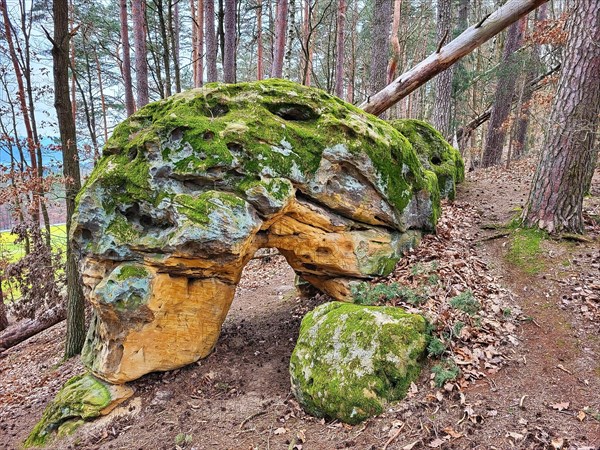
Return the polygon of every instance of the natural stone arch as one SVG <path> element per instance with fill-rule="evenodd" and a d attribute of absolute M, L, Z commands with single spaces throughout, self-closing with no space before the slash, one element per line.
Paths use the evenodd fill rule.
<path fill-rule="evenodd" d="M 422 230 L 432 231 L 439 215 L 439 190 L 435 173 L 424 169 L 407 138 L 391 126 L 321 91 L 278 80 L 232 85 L 215 84 L 148 105 L 116 128 L 101 160 L 80 194 L 73 226 L 73 238 L 81 251 L 83 282 L 95 312 L 82 357 L 96 375 L 116 384 L 132 380 L 152 371 L 177 368 L 207 356 L 214 347 L 245 264 L 262 247 L 277 247 L 299 276 L 337 299 L 348 299 L 351 283 L 389 273 L 405 249 L 414 245 Z M 457 173 L 462 171 L 457 154 L 451 153 Z"/>

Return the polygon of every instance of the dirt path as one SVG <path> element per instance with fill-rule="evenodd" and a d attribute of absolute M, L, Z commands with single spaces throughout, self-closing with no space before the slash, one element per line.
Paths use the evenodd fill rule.
<path fill-rule="evenodd" d="M 303 315 L 326 298 L 300 299 L 293 288 L 293 273 L 281 256 L 253 260 L 248 264 L 215 352 L 206 359 L 176 371 L 146 376 L 134 383 L 136 398 L 120 410 L 121 417 L 84 427 L 73 437 L 54 443 L 50 448 L 115 449 L 342 449 L 384 449 L 420 448 L 537 449 L 547 448 L 600 449 L 600 319 L 582 294 L 591 289 L 589 284 L 600 277 L 600 246 L 597 234 L 595 244 L 544 241 L 542 254 L 543 270 L 530 276 L 506 260 L 509 236 L 488 239 L 501 233 L 484 225 L 508 221 L 524 202 L 532 166 L 523 163 L 511 172 L 500 170 L 476 173 L 460 190 L 459 202 L 477 206 L 481 219 L 464 227 L 476 244 L 472 250 L 488 263 L 489 272 L 514 294 L 515 309 L 523 311 L 517 346 L 509 347 L 510 360 L 500 371 L 464 388 L 462 393 L 429 388 L 429 367 L 423 371 L 418 392 L 402 403 L 392 406 L 385 414 L 354 427 L 306 416 L 290 395 L 288 363 Z M 59 367 L 64 327 L 59 326 L 6 352 L 0 362 L 0 448 L 16 449 L 64 381 L 82 369 L 76 360 Z M 600 196 L 600 180 L 594 186 L 595 202 Z"/>

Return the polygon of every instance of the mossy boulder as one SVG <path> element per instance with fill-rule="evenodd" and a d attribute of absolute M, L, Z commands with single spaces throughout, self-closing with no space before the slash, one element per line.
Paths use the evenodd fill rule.
<path fill-rule="evenodd" d="M 133 390 L 125 386 L 114 386 L 106 383 L 89 374 L 75 376 L 67 381 L 44 412 L 42 418 L 36 425 L 24 443 L 24 447 L 38 447 L 46 445 L 52 438 L 55 432 L 58 437 L 73 433 L 84 422 L 106 414 L 123 401 L 133 395 Z"/>
<path fill-rule="evenodd" d="M 444 198 L 454 199 L 456 192 L 455 186 L 464 180 L 464 162 L 458 150 L 451 146 L 437 130 L 426 122 L 414 119 L 399 119 L 391 122 L 391 125 L 406 137 L 411 143 L 425 169 L 433 171 L 436 174 L 438 182 L 441 197 Z"/>
<path fill-rule="evenodd" d="M 83 353 L 86 365 L 99 377 L 119 384 L 155 370 L 171 370 L 210 354 L 216 342 L 244 266 L 258 248 L 277 247 L 297 273 L 315 287 L 339 300 L 349 300 L 353 283 L 389 274 L 405 251 L 415 245 L 422 232 L 433 232 L 441 211 L 437 174 L 423 167 L 409 139 L 386 122 L 320 90 L 281 80 L 269 80 L 231 85 L 211 84 L 147 105 L 115 128 L 101 158 L 78 197 L 73 219 L 72 238 L 80 254 L 85 293 L 96 311 Z"/>
<path fill-rule="evenodd" d="M 421 315 L 409 314 L 400 308 L 367 306 L 338 302 L 331 302 L 319 306 L 305 316 L 302 322 L 299 337 L 291 357 L 290 368 L 292 390 L 297 399 L 307 412 L 315 416 L 341 420 L 346 423 L 355 424 L 383 412 L 387 403 L 403 399 L 410 384 L 417 378 L 421 367 L 419 360 L 424 354 L 428 340 L 426 320 Z"/>

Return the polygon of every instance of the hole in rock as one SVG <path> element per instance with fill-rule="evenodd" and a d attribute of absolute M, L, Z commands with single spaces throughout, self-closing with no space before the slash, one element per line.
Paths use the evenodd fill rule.
<path fill-rule="evenodd" d="M 131 161 L 135 160 L 138 154 L 137 148 L 131 148 L 128 153 L 128 157 L 129 161 Z"/>
<path fill-rule="evenodd" d="M 431 158 L 431 163 L 435 165 L 440 165 L 442 163 L 441 159 L 437 156 L 435 156 Z"/>
<path fill-rule="evenodd" d="M 209 141 L 213 139 L 215 135 L 213 131 L 208 130 L 203 133 L 203 139 L 207 141 Z"/>
<path fill-rule="evenodd" d="M 176 127 L 171 133 L 171 140 L 174 141 L 180 141 L 183 137 L 183 128 L 179 127 Z"/>
<path fill-rule="evenodd" d="M 88 241 L 92 240 L 92 232 L 88 229 L 82 229 L 81 234 L 84 241 Z"/>
<path fill-rule="evenodd" d="M 229 107 L 227 105 L 221 104 L 215 104 L 217 105 L 210 106 L 208 109 L 209 115 L 212 117 L 218 117 L 226 115 L 229 111 Z"/>
<path fill-rule="evenodd" d="M 318 118 L 319 114 L 309 106 L 305 105 L 289 103 L 278 103 L 274 104 L 270 104 L 266 105 L 267 109 L 272 113 L 280 117 L 285 120 L 292 121 L 309 121 Z"/>

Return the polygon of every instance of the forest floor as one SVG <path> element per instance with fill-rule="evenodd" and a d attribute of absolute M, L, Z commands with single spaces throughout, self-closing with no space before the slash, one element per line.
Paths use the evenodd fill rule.
<path fill-rule="evenodd" d="M 136 395 L 108 417 L 81 427 L 74 436 L 52 443 L 49 448 L 114 449 L 412 449 L 431 448 L 454 449 L 600 449 L 600 173 L 596 173 L 592 193 L 585 204 L 588 241 L 540 239 L 497 225 L 509 223 L 525 203 L 534 166 L 531 161 L 521 161 L 508 170 L 497 168 L 472 172 L 459 190 L 456 202 L 446 206 L 439 232 L 401 262 L 390 280 L 416 284 L 421 274 L 431 282 L 428 292 L 439 300 L 424 304 L 435 315 L 440 331 L 452 315 L 444 301 L 457 292 L 471 289 L 482 306 L 479 319 L 464 317 L 445 356 L 464 370 L 460 379 L 435 387 L 430 369 L 441 361 L 428 360 L 419 381 L 412 387 L 406 401 L 391 405 L 385 413 L 354 427 L 311 417 L 302 412 L 290 393 L 288 363 L 304 313 L 328 299 L 321 295 L 308 299 L 299 297 L 293 286 L 293 273 L 279 254 L 252 260 L 248 265 L 215 350 L 207 359 L 172 372 L 150 374 L 132 383 Z M 62 384 L 83 369 L 76 358 L 61 364 L 64 322 L 0 355 L 0 448 L 17 449 Z"/>

